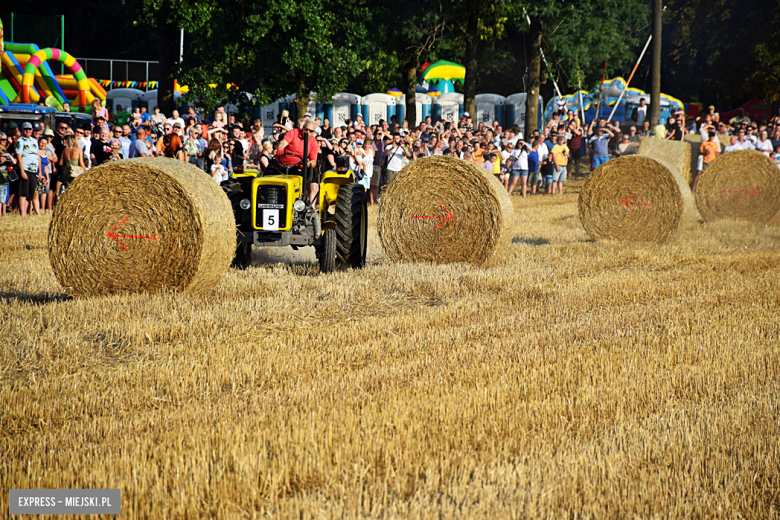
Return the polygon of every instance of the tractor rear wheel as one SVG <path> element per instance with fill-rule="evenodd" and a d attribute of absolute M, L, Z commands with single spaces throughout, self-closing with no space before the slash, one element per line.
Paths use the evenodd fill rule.
<path fill-rule="evenodd" d="M 335 223 L 335 229 L 324 229 L 322 238 L 323 243 L 318 252 L 321 272 L 326 273 L 331 272 L 337 269 L 362 268 L 365 264 L 367 247 L 368 215 L 364 186 L 355 183 L 340 186 L 337 197 L 333 219 Z"/>
<path fill-rule="evenodd" d="M 335 217 L 336 225 L 336 262 L 338 268 L 362 268 L 365 264 L 367 245 L 368 217 L 364 186 L 356 183 L 342 185 L 339 189 L 336 205 Z"/>

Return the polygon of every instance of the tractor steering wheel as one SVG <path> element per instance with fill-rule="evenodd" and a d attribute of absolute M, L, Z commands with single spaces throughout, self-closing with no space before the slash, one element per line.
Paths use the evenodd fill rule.
<path fill-rule="evenodd" d="M 287 171 L 294 168 L 302 168 L 304 160 L 300 155 L 290 152 L 286 151 L 281 155 L 276 155 L 274 158 L 278 166 L 279 166 Z M 288 165 L 284 164 L 281 160 L 282 155 L 291 155 L 301 160 L 292 165 Z"/>

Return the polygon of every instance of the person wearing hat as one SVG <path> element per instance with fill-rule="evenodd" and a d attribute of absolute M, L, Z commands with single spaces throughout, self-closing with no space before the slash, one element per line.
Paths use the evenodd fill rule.
<path fill-rule="evenodd" d="M 12 144 L 17 140 L 19 136 L 19 132 L 17 124 L 15 121 L 10 121 L 6 128 L 6 134 L 8 141 L 8 148 L 10 149 Z"/>
<path fill-rule="evenodd" d="M 38 141 L 33 138 L 33 125 L 28 122 L 24 122 L 22 126 L 22 136 L 16 141 L 15 148 L 15 152 L 21 175 L 19 187 L 19 202 L 20 212 L 22 217 L 26 216 L 29 205 L 29 203 L 37 200 L 35 195 L 39 181 L 41 177 L 41 159 L 39 154 Z M 40 215 L 40 208 L 36 205 L 34 205 L 35 212 Z"/>
<path fill-rule="evenodd" d="M 39 140 L 42 134 L 44 129 L 43 125 L 39 122 L 34 122 L 33 125 L 33 133 L 32 137 L 37 140 Z"/>

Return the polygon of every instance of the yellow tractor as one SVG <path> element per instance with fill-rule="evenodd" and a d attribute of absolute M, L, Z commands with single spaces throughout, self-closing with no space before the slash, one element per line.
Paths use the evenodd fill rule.
<path fill-rule="evenodd" d="M 250 265 L 252 247 L 291 247 L 295 250 L 307 246 L 314 246 L 321 273 L 329 273 L 339 269 L 364 267 L 366 257 L 368 220 L 364 186 L 357 184 L 348 157 L 335 157 L 336 169 L 324 172 L 319 182 L 318 205 L 316 209 L 309 203 L 308 184 L 303 180 L 308 178 L 309 168 L 303 158 L 297 165 L 287 166 L 277 164 L 273 174 L 268 168 L 265 175 L 255 170 L 246 169 L 221 184 L 232 204 L 237 228 L 237 245 L 234 266 L 244 269 Z M 304 144 L 303 157 L 308 157 L 307 148 Z"/>

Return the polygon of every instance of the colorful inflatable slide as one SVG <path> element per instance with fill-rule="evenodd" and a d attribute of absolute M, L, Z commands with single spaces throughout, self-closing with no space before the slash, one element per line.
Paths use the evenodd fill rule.
<path fill-rule="evenodd" d="M 34 44 L 19 44 L 5 41 L 0 56 L 0 104 L 31 102 L 38 102 L 43 99 L 53 98 L 61 105 L 68 102 L 73 107 L 84 106 L 88 112 L 93 99 L 97 98 L 103 101 L 106 97 L 106 90 L 93 78 L 87 78 L 83 70 L 76 60 L 66 52 L 52 48 L 40 49 Z M 72 75 L 55 75 L 47 61 L 51 60 L 60 61 L 71 70 Z"/>
<path fill-rule="evenodd" d="M 584 111 L 587 123 L 598 117 L 608 117 L 626 85 L 624 78 L 617 77 L 606 80 L 600 90 L 600 96 L 598 90 L 590 91 L 583 90 L 564 96 L 568 109 L 578 112 Z M 637 88 L 629 87 L 626 92 L 613 118 L 622 122 L 626 117 L 626 109 L 633 99 L 639 97 L 645 97 L 649 101 L 650 95 Z M 661 112 L 662 118 L 667 117 L 671 112 L 685 109 L 682 101 L 669 95 L 661 93 Z M 554 98 L 549 101 L 545 109 L 545 120 L 549 120 L 557 106 Z M 583 108 L 580 107 L 580 98 L 582 102 Z"/>

